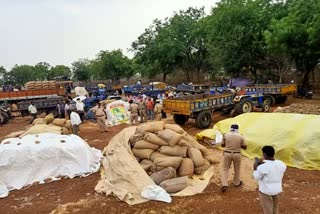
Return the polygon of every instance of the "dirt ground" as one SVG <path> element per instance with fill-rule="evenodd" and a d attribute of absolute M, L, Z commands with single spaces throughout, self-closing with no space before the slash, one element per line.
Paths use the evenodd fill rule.
<path fill-rule="evenodd" d="M 98 172 L 87 177 L 83 178 L 65 179 L 40 185 L 34 185 L 28 188 L 22 190 L 10 192 L 8 197 L 0 200 L 0 213 L 80 213 L 143 213 L 141 214 L 169 213 L 261 213 L 257 190 L 249 191 L 242 187 L 238 188 L 231 187 L 228 191 L 222 194 L 219 187 L 215 182 L 211 182 L 202 194 L 190 197 L 174 197 L 172 203 L 168 204 L 160 202 L 151 201 L 140 205 L 130 206 L 122 202 L 111 196 L 107 197 L 103 195 L 95 194 L 94 188 L 100 178 L 99 172 Z M 320 213 L 320 171 L 309 171 L 292 168 L 288 168 L 285 174 L 284 181 L 284 191 L 280 197 L 280 213 Z M 101 150 L 108 144 L 109 140 L 127 125 L 112 127 L 110 133 L 99 133 L 95 124 L 87 121 L 81 128 L 80 136 L 84 139 L 92 146 Z M 21 130 L 28 125 L 30 118 L 22 118 L 17 117 L 5 125 L 0 127 L 0 141 L 6 135 L 12 132 Z M 183 128 L 192 136 L 201 130 L 194 127 L 194 121 L 190 120 Z M 307 103 L 320 104 L 320 99 L 307 100 L 290 98 L 286 104 L 301 102 Z M 213 118 L 214 123 L 229 117 L 216 113 Z M 247 177 L 253 171 L 247 171 Z"/>

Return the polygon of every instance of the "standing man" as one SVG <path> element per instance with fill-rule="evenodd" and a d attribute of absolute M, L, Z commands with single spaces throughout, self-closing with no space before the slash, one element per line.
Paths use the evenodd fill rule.
<path fill-rule="evenodd" d="M 154 118 L 154 111 L 153 113 L 154 107 L 154 103 L 152 99 L 153 98 L 148 98 L 148 100 L 146 102 L 147 110 L 148 118 L 149 120 L 153 120 Z"/>
<path fill-rule="evenodd" d="M 84 104 L 79 97 L 78 99 L 77 97 L 76 108 L 77 110 L 82 122 L 84 121 L 84 109 L 85 105 Z"/>
<path fill-rule="evenodd" d="M 63 104 L 60 100 L 58 104 L 57 105 L 57 110 L 59 119 L 60 118 L 65 118 L 65 107 L 64 102 Z"/>
<path fill-rule="evenodd" d="M 160 121 L 161 121 L 162 117 L 163 106 L 160 102 L 162 101 L 158 99 L 157 101 L 156 99 L 156 104 L 154 108 L 155 118 L 155 120 Z"/>
<path fill-rule="evenodd" d="M 80 117 L 78 113 L 77 114 L 77 109 L 75 107 L 71 107 L 72 111 L 70 115 L 70 121 L 72 126 L 73 132 L 73 134 L 78 135 L 79 129 L 79 127 L 82 122 Z"/>
<path fill-rule="evenodd" d="M 134 123 L 138 122 L 138 106 L 137 104 L 132 101 L 134 100 L 130 100 L 129 102 L 130 104 L 129 108 L 130 114 L 130 120 L 131 124 L 136 124 Z"/>
<path fill-rule="evenodd" d="M 224 147 L 222 177 L 221 181 L 222 183 L 222 189 L 221 187 L 222 192 L 225 192 L 228 188 L 228 171 L 231 165 L 231 163 L 233 163 L 234 171 L 234 178 L 233 182 L 235 187 L 238 187 L 242 185 L 242 181 L 240 179 L 241 157 L 241 149 L 247 149 L 247 145 L 246 145 L 244 137 L 242 136 L 238 133 L 239 127 L 236 123 L 231 126 L 230 132 L 224 135 L 223 140 L 221 146 Z"/>
<path fill-rule="evenodd" d="M 67 99 L 65 106 L 64 105 L 65 115 L 65 119 L 69 120 L 70 119 L 71 109 L 70 101 L 68 100 Z"/>
<path fill-rule="evenodd" d="M 264 214 L 278 214 L 278 196 L 282 191 L 282 180 L 284 173 L 286 169 L 286 165 L 282 161 L 274 159 L 275 149 L 271 146 L 264 146 L 262 149 L 263 156 L 263 160 L 256 158 L 255 160 L 254 167 L 253 176 L 255 180 L 259 181 L 259 195 Z"/>
<path fill-rule="evenodd" d="M 107 132 L 109 131 L 106 126 L 106 120 L 105 122 L 106 115 L 104 107 L 98 102 L 97 102 L 95 107 L 91 110 L 95 113 L 95 117 L 101 133 L 103 132 Z"/>
<path fill-rule="evenodd" d="M 146 106 L 145 101 L 144 103 L 143 99 L 140 99 L 138 105 L 138 109 L 141 120 L 140 122 L 143 123 L 147 121 L 147 117 Z"/>
<path fill-rule="evenodd" d="M 37 117 L 37 109 L 35 105 L 34 106 L 33 102 L 31 102 L 28 108 L 28 110 L 32 116 L 32 119 L 30 123 L 31 125 L 33 122 Z"/>

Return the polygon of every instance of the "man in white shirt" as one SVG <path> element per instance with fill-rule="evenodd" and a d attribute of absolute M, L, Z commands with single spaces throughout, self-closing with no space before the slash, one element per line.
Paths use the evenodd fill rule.
<path fill-rule="evenodd" d="M 82 102 L 80 98 L 77 98 L 76 107 L 78 113 L 80 117 L 82 122 L 84 121 L 84 107 L 85 107 L 83 102 Z"/>
<path fill-rule="evenodd" d="M 78 135 L 79 130 L 79 126 L 82 122 L 78 113 L 77 112 L 76 108 L 74 107 L 73 106 L 72 111 L 70 115 L 70 121 L 72 126 L 73 132 L 73 134 Z"/>
<path fill-rule="evenodd" d="M 31 125 L 33 122 L 37 117 L 37 109 L 35 105 L 34 106 L 33 102 L 31 102 L 28 108 L 28 110 L 32 116 L 32 119 L 30 123 Z"/>
<path fill-rule="evenodd" d="M 254 166 L 253 176 L 255 180 L 259 181 L 259 193 L 260 199 L 264 214 L 278 214 L 278 194 L 282 192 L 282 180 L 284 173 L 286 169 L 286 165 L 282 161 L 274 159 L 275 149 L 271 146 L 265 146 L 262 148 L 263 156 L 263 160 L 256 158 Z"/>

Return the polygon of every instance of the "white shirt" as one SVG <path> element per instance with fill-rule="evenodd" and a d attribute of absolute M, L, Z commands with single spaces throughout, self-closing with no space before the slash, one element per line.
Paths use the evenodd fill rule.
<path fill-rule="evenodd" d="M 259 181 L 259 191 L 265 194 L 273 196 L 278 194 L 283 191 L 282 190 L 282 180 L 284 173 L 286 169 L 286 166 L 282 161 L 278 160 L 270 161 L 272 160 L 263 160 L 264 164 L 259 165 L 255 171 L 254 169 L 253 175 L 254 179 Z"/>
<path fill-rule="evenodd" d="M 84 103 L 82 102 L 76 102 L 76 109 L 79 111 L 84 111 Z"/>
<path fill-rule="evenodd" d="M 37 112 L 37 108 L 33 105 L 29 105 L 28 109 L 31 114 L 36 114 Z"/>
<path fill-rule="evenodd" d="M 71 112 L 70 117 L 70 121 L 72 125 L 78 125 L 82 123 L 80 118 L 79 114 L 75 112 Z"/>
<path fill-rule="evenodd" d="M 66 112 L 68 110 L 70 110 L 70 105 L 69 104 L 65 104 L 65 108 Z"/>

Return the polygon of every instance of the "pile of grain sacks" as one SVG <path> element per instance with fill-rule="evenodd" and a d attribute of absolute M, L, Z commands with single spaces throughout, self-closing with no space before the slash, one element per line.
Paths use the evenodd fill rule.
<path fill-rule="evenodd" d="M 29 81 L 31 82 L 27 82 L 25 85 L 26 90 L 35 90 L 50 89 L 54 89 L 56 88 L 56 84 L 55 81 Z"/>
<path fill-rule="evenodd" d="M 296 104 L 292 104 L 289 106 L 283 107 L 279 107 L 273 112 L 286 113 L 294 113 L 305 114 L 309 114 L 320 115 L 320 105 L 312 104 L 304 104 L 294 103 Z"/>
<path fill-rule="evenodd" d="M 167 192 L 172 193 L 178 192 L 188 186 L 188 178 L 193 176 L 194 174 L 199 175 L 205 172 L 212 164 L 217 163 L 212 151 L 209 150 L 204 146 L 200 144 L 191 136 L 186 133 L 180 126 L 173 124 L 166 124 L 162 121 L 158 122 L 155 122 L 143 124 L 138 127 L 135 135 L 132 136 L 129 141 L 132 147 L 132 152 L 139 162 L 141 167 L 147 172 L 154 182 L 164 188 Z"/>

